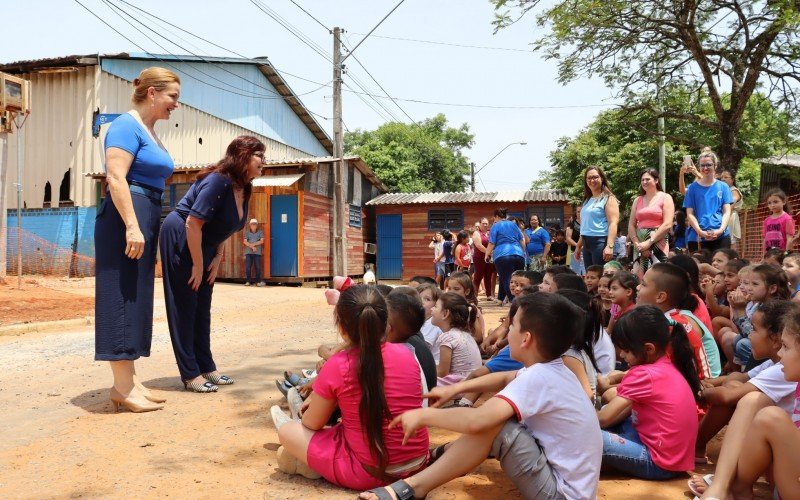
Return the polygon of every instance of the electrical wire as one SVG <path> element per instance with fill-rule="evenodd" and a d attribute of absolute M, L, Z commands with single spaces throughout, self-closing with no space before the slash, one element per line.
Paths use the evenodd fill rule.
<path fill-rule="evenodd" d="M 533 50 L 503 47 L 484 46 L 463 44 L 452 42 L 437 41 L 399 37 L 389 36 L 373 35 L 373 38 L 387 39 L 389 40 L 413 42 L 420 43 L 455 47 L 462 48 L 488 50 L 515 52 L 521 52 L 530 54 L 534 54 Z M 359 33 L 352 33 L 356 35 L 362 35 Z"/>
<path fill-rule="evenodd" d="M 353 48 L 348 55 L 343 58 L 341 62 L 347 59 L 365 40 L 401 5 L 406 0 L 400 0 L 397 5 L 393 8 L 372 28 Z"/>
<path fill-rule="evenodd" d="M 293 0 L 289 0 L 290 2 L 296 6 L 308 16 L 318 24 L 321 26 L 330 33 L 331 30 L 323 23 L 309 12 L 296 2 Z"/>

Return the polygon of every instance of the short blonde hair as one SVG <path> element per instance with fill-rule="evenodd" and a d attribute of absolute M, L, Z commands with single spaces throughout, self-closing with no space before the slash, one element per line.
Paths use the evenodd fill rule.
<path fill-rule="evenodd" d="M 152 67 L 142 70 L 138 78 L 135 78 L 133 82 L 135 88 L 131 99 L 134 105 L 145 101 L 147 97 L 147 90 L 151 87 L 157 90 L 163 90 L 171 83 L 176 83 L 180 84 L 180 79 L 177 74 L 167 69 L 159 67 Z"/>

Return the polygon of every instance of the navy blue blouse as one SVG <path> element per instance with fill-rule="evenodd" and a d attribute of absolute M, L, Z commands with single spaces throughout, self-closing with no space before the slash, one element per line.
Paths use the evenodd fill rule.
<path fill-rule="evenodd" d="M 242 217 L 239 216 L 233 191 L 233 182 L 227 177 L 215 171 L 203 179 L 195 182 L 174 209 L 184 220 L 190 215 L 205 222 L 202 228 L 203 237 L 202 242 L 203 247 L 216 247 L 227 239 L 233 234 L 243 229 L 247 218 L 249 201 L 249 195 L 243 200 Z"/>

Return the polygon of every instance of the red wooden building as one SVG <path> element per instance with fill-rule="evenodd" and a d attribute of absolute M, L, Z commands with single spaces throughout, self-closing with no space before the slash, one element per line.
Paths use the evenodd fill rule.
<path fill-rule="evenodd" d="M 268 283 L 297 283 L 329 280 L 333 274 L 332 244 L 333 198 L 333 157 L 319 157 L 288 160 L 267 161 L 262 170 L 263 175 L 253 181 L 253 190 L 247 219 L 255 218 L 264 232 L 265 242 L 262 257 L 262 276 Z M 366 243 L 375 243 L 375 220 L 364 207 L 365 203 L 388 190 L 359 156 L 344 157 L 347 166 L 345 179 L 348 222 L 346 234 L 348 244 L 347 259 L 348 276 L 363 276 L 365 263 L 374 263 L 374 255 L 365 253 Z M 167 215 L 187 191 L 204 165 L 176 166 L 172 176 L 168 179 L 163 199 L 163 216 Z M 224 256 L 219 274 L 220 279 L 245 280 L 243 232 L 234 235 L 225 242 Z M 104 181 L 104 173 L 93 173 L 92 177 Z"/>
<path fill-rule="evenodd" d="M 434 233 L 446 229 L 454 233 L 466 228 L 471 232 L 474 224 L 485 216 L 492 223 L 494 210 L 498 208 L 506 208 L 509 215 L 517 216 L 526 221 L 535 213 L 548 227 L 557 225 L 563 228 L 572 214 L 567 193 L 559 190 L 535 190 L 529 191 L 508 192 L 383 194 L 365 203 L 370 208 L 374 208 L 376 221 L 377 261 L 376 272 L 378 279 L 407 280 L 416 275 L 433 276 L 433 250 L 428 246 Z"/>

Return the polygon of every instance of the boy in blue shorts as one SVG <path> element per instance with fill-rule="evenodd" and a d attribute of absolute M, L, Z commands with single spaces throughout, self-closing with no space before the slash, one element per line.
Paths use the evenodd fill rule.
<path fill-rule="evenodd" d="M 430 426 L 462 433 L 458 439 L 431 451 L 431 464 L 422 471 L 388 486 L 361 493 L 360 499 L 423 498 L 434 488 L 470 472 L 487 458 L 498 459 L 502 468 L 525 498 L 577 499 L 596 498 L 602 457 L 602 438 L 595 410 L 574 374 L 564 364 L 560 357 L 572 344 L 583 327 L 583 311 L 562 296 L 548 293 L 536 293 L 518 298 L 508 337 L 512 357 L 524 365 L 520 371 L 497 373 L 435 389 L 427 395 L 432 407 L 407 411 L 393 420 L 388 427 L 402 426 L 406 437 L 413 435 L 419 428 Z M 498 393 L 478 408 L 437 408 L 457 394 L 470 391 Z"/>

